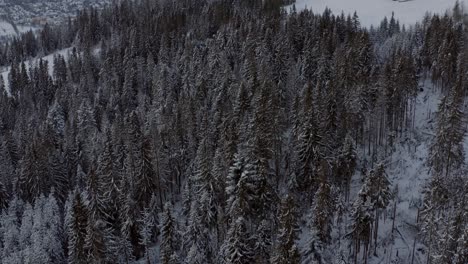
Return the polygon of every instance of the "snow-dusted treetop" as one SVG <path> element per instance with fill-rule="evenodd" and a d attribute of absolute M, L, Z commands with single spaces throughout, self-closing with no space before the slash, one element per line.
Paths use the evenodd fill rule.
<path fill-rule="evenodd" d="M 376 0 L 296 0 L 296 6 L 297 10 L 301 10 L 305 8 L 313 9 L 316 12 L 323 12 L 326 7 L 330 8 L 333 13 L 340 14 L 342 11 L 346 14 L 357 12 L 363 26 L 379 25 L 383 17 L 391 17 L 393 11 L 400 23 L 407 26 L 414 24 L 422 19 L 426 12 L 435 13 L 444 13 L 445 11 L 454 7 L 456 0 Z M 468 4 L 468 0 L 459 0 L 460 3 L 465 5 Z"/>

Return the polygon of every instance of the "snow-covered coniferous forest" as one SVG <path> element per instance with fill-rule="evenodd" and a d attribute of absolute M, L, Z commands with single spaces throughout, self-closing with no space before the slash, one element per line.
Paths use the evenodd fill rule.
<path fill-rule="evenodd" d="M 0 46 L 0 264 L 31 263 L 262 264 L 468 264 L 468 145 L 466 111 L 468 84 L 468 16 L 458 1 L 447 13 L 428 14 L 416 24 L 399 23 L 397 13 L 370 27 L 361 24 L 359 13 L 332 13 L 329 8 L 321 12 L 293 8 L 291 0 L 121 0 L 101 9 L 88 8 L 79 12 L 75 18 L 15 37 Z"/>

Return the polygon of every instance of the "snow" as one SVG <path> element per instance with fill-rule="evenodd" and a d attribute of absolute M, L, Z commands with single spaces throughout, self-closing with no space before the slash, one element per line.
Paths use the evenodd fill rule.
<path fill-rule="evenodd" d="M 351 14 L 356 11 L 363 26 L 379 25 L 381 21 L 384 17 L 391 17 L 393 12 L 395 13 L 395 17 L 399 20 L 401 24 L 410 25 L 422 20 L 426 12 L 443 14 L 446 11 L 454 7 L 456 0 L 402 0 L 398 1 L 388 0 L 310 0 L 296 0 L 295 5 L 298 11 L 309 7 L 315 12 L 322 13 L 327 6 L 335 14 L 340 14 L 342 11 L 346 14 Z M 465 5 L 468 4 L 468 0 L 460 0 L 459 2 Z"/>
<path fill-rule="evenodd" d="M 65 56 L 65 60 L 68 56 L 72 48 L 67 48 L 62 50 L 61 50 L 43 57 L 42 58 L 38 58 L 31 60 L 25 62 L 25 65 L 30 68 L 31 66 L 36 65 L 39 63 L 40 59 L 41 59 L 48 62 L 48 65 L 49 75 L 53 76 L 53 64 L 54 56 L 59 55 Z M 3 78 L 5 86 L 5 89 L 10 96 L 11 94 L 11 90 L 10 92 L 9 85 L 8 76 L 10 72 L 11 67 L 7 67 L 1 70 L 0 69 L 0 73 Z"/>
<path fill-rule="evenodd" d="M 25 26 L 23 25 L 21 26 L 17 26 L 17 29 L 20 34 L 23 33 L 25 33 L 32 30 L 33 32 L 41 28 L 39 27 L 29 26 Z"/>
<path fill-rule="evenodd" d="M 10 70 L 11 67 L 8 67 L 3 70 L 2 69 L 1 75 L 3 79 L 4 83 L 4 87 L 8 94 L 8 95 L 12 95 L 11 94 L 9 87 L 8 77 Z"/>
<path fill-rule="evenodd" d="M 429 154 L 429 149 L 434 136 L 435 124 L 435 114 L 442 96 L 440 89 L 429 80 L 422 80 L 418 83 L 421 90 L 415 99 L 416 106 L 414 128 L 408 130 L 395 144 L 395 148 L 392 154 L 384 160 L 389 181 L 392 185 L 391 190 L 396 190 L 396 195 L 382 215 L 379 221 L 379 229 L 377 255 L 371 254 L 367 264 L 396 263 L 407 263 L 422 264 L 427 262 L 426 256 L 427 248 L 419 239 L 419 234 L 417 218 L 419 210 L 422 206 L 423 190 L 431 177 L 426 161 Z M 342 256 L 350 253 L 349 242 L 344 236 L 350 232 L 349 227 L 352 221 L 348 211 L 344 216 L 344 225 L 335 226 L 332 235 L 333 244 L 329 253 L 335 261 L 339 261 Z M 346 207 L 349 211 L 363 184 L 361 173 L 358 168 L 351 181 L 350 200 Z M 310 235 L 310 230 L 306 225 L 308 215 L 304 214 L 301 224 L 301 232 L 299 238 L 296 242 L 302 252 L 306 249 Z M 366 146 L 357 148 L 359 159 L 371 159 L 367 152 Z M 468 151 L 468 137 L 465 137 L 465 151 Z M 413 248 L 415 253 L 414 262 L 411 261 Z M 394 222 L 393 217 L 394 209 L 396 217 Z M 361 251 L 359 260 L 363 259 Z M 345 262 L 333 262 L 337 263 L 347 263 Z"/>
<path fill-rule="evenodd" d="M 411 263 L 412 251 L 415 246 L 414 264 L 421 263 L 426 263 L 425 246 L 419 241 L 418 222 L 418 210 L 422 207 L 423 189 L 431 176 L 426 163 L 435 128 L 435 113 L 442 96 L 439 89 L 429 80 L 421 80 L 419 84 L 421 90 L 416 99 L 416 106 L 414 128 L 406 132 L 396 144 L 393 153 L 384 160 L 388 177 L 392 185 L 391 190 L 396 190 L 396 195 L 382 215 L 379 221 L 379 229 L 377 255 L 371 254 L 368 264 L 389 263 Z M 351 219 L 348 212 L 344 217 L 344 226 L 335 226 L 332 236 L 334 243 L 331 254 L 336 258 L 340 258 L 341 254 L 349 253 L 349 242 L 344 237 L 350 230 Z M 351 208 L 363 183 L 361 174 L 358 168 L 352 179 L 349 204 L 345 207 Z M 307 245 L 308 238 L 310 234 L 308 229 L 303 222 L 300 237 L 297 243 L 303 251 Z M 367 153 L 366 147 L 360 147 L 357 152 L 361 160 L 365 158 L 370 161 L 371 157 Z M 396 217 L 393 222 L 393 215 L 394 209 Z M 468 150 L 468 138 L 465 145 Z M 343 230 L 338 233 L 338 229 Z"/>
<path fill-rule="evenodd" d="M 414 128 L 398 142 L 392 155 L 386 160 L 388 176 L 394 190 L 397 190 L 395 199 L 391 202 L 380 222 L 377 255 L 370 259 L 369 264 L 380 263 L 392 263 L 398 259 L 402 263 L 410 263 L 414 244 L 416 239 L 416 249 L 426 249 L 424 245 L 418 241 L 418 232 L 417 225 L 418 211 L 421 206 L 423 197 L 422 190 L 430 178 L 429 170 L 426 163 L 429 152 L 429 148 L 433 138 L 435 126 L 435 113 L 442 96 L 439 90 L 429 81 L 420 81 L 420 87 L 424 90 L 416 97 L 416 108 Z M 425 263 L 425 255 L 415 249 L 415 258 L 414 263 Z M 396 205 L 395 229 L 392 234 L 392 227 L 393 221 L 392 216 Z M 354 194 L 361 184 L 356 184 Z"/>
<path fill-rule="evenodd" d="M 405 263 L 410 263 L 414 242 L 418 236 L 417 222 L 418 210 L 421 206 L 423 197 L 422 193 L 423 189 L 430 177 L 426 163 L 429 152 L 429 147 L 433 137 L 435 125 L 434 119 L 441 96 L 438 89 L 429 81 L 425 81 L 419 84 L 425 90 L 420 93 L 416 99 L 417 108 L 416 108 L 414 129 L 406 138 L 402 139 L 390 159 L 390 165 L 387 171 L 390 180 L 398 191 L 394 203 L 390 205 L 387 211 L 388 216 L 390 217 L 396 203 L 396 210 L 395 229 L 393 235 L 391 233 L 393 219 L 389 219 L 384 223 L 381 235 L 382 241 L 390 237 L 394 238 L 392 256 L 388 256 L 391 260 L 399 258 Z M 415 263 L 424 263 L 425 256 L 416 250 L 415 253 Z M 372 258 L 375 263 L 384 262 L 387 256 L 381 256 Z M 416 248 L 425 248 L 422 244 L 416 243 Z"/>
<path fill-rule="evenodd" d="M 39 29 L 39 27 L 36 27 L 24 25 L 17 25 L 16 28 L 10 23 L 5 21 L 0 21 L 0 38 L 5 38 L 7 39 L 12 37 L 17 36 L 22 33 L 25 33 L 31 30 L 35 31 Z"/>
<path fill-rule="evenodd" d="M 4 21 L 0 21 L 0 36 L 9 36 L 16 35 L 16 32 L 12 24 L 9 23 Z"/>

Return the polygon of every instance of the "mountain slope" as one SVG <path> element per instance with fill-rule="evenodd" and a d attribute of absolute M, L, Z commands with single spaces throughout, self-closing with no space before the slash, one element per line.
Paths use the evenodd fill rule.
<path fill-rule="evenodd" d="M 363 26 L 378 26 L 380 23 L 383 17 L 391 18 L 393 11 L 396 17 L 402 24 L 409 25 L 413 24 L 421 20 L 427 12 L 432 13 L 437 13 L 441 14 L 450 9 L 452 9 L 456 2 L 456 0 L 416 0 L 404 1 L 382 0 L 351 0 L 347 1 L 335 0 L 297 0 L 295 4 L 297 10 L 301 10 L 305 8 L 309 8 L 320 13 L 326 8 L 330 8 L 333 13 L 340 14 L 342 11 L 346 14 L 351 14 L 357 12 Z M 460 3 L 468 3 L 466 0 L 461 0 Z"/>

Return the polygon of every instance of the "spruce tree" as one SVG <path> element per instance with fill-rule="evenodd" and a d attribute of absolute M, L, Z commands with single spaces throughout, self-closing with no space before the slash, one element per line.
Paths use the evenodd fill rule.
<path fill-rule="evenodd" d="M 10 204 L 8 208 L 2 215 L 0 219 L 2 223 L 0 223 L 2 234 L 2 261 L 4 262 L 17 264 L 22 263 L 19 245 L 20 233 L 20 229 L 17 213 L 22 210 L 23 205 L 21 201 L 16 197 L 14 197 Z"/>
<path fill-rule="evenodd" d="M 69 240 L 68 247 L 68 262 L 75 264 L 82 264 L 87 263 L 87 252 L 85 249 L 85 243 L 87 234 L 88 218 L 88 212 L 81 194 L 76 190 L 72 205 L 69 210 L 70 210 L 70 220 L 68 228 L 68 236 Z"/>
<path fill-rule="evenodd" d="M 333 218 L 335 204 L 334 203 L 334 199 L 332 196 L 331 187 L 326 179 L 322 179 L 322 180 L 316 193 L 315 192 L 311 225 L 314 230 L 313 232 L 315 233 L 322 243 L 329 243 L 331 239 L 332 222 Z"/>
<path fill-rule="evenodd" d="M 32 241 L 31 237 L 33 229 L 33 220 L 34 222 L 33 216 L 34 212 L 31 204 L 27 203 L 24 208 L 23 214 L 21 222 L 21 226 L 19 230 L 19 247 L 21 248 L 22 256 L 22 260 L 26 263 L 33 263 Z"/>
<path fill-rule="evenodd" d="M 223 245 L 224 260 L 226 264 L 246 264 L 254 262 L 252 249 L 250 243 L 250 237 L 247 231 L 245 220 L 246 219 L 241 216 L 231 222 L 229 229 L 227 233 L 226 240 L 224 246 Z"/>
<path fill-rule="evenodd" d="M 6 208 L 7 210 L 9 199 L 9 194 L 8 194 L 4 184 L 1 181 L 0 184 L 0 215 Z"/>
<path fill-rule="evenodd" d="M 455 87 L 450 95 L 451 96 L 445 96 L 441 101 L 438 107 L 438 111 L 436 115 L 437 121 L 436 136 L 432 144 L 430 149 L 429 164 L 434 171 L 435 176 L 444 176 L 446 177 L 459 168 L 464 162 L 464 152 L 462 143 L 465 133 L 465 129 L 463 125 L 464 116 L 462 108 L 463 100 L 460 94 L 460 88 Z"/>
<path fill-rule="evenodd" d="M 296 264 L 300 263 L 300 255 L 298 247 L 296 240 L 298 239 L 299 229 L 297 211 L 293 197 L 289 194 L 283 198 L 281 203 L 279 219 L 279 224 L 280 224 L 278 237 L 277 238 L 275 250 L 273 252 L 272 263 L 285 264 L 287 263 Z"/>
<path fill-rule="evenodd" d="M 178 244 L 178 240 L 177 227 L 176 222 L 173 215 L 172 206 L 170 203 L 165 203 L 164 209 L 161 221 L 161 246 L 160 257 L 161 263 L 165 264 L 169 264 L 177 254 L 179 245 Z"/>
<path fill-rule="evenodd" d="M 462 233 L 456 242 L 457 242 L 457 247 L 455 252 L 454 261 L 453 263 L 458 264 L 467 263 L 468 261 L 468 228 L 465 223 L 465 227 L 463 229 Z"/>
<path fill-rule="evenodd" d="M 345 199 L 349 199 L 349 194 L 350 188 L 351 178 L 356 168 L 357 162 L 357 156 L 354 144 L 352 139 L 350 136 L 346 136 L 345 142 L 339 155 L 336 161 L 335 177 L 337 182 L 344 192 Z"/>

